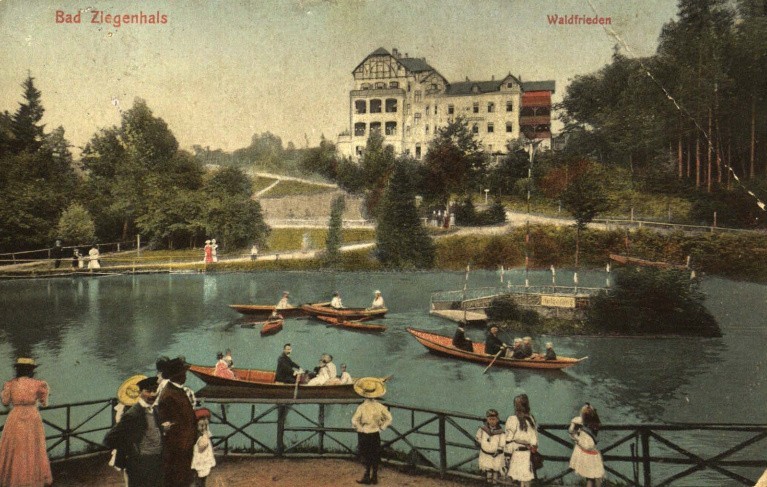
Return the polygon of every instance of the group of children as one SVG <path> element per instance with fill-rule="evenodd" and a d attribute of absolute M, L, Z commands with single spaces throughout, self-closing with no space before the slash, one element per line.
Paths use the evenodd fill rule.
<path fill-rule="evenodd" d="M 537 425 L 530 411 L 528 395 L 522 394 L 514 398 L 515 413 L 508 417 L 503 428 L 500 424 L 499 413 L 494 409 L 489 409 L 486 413 L 486 419 L 477 432 L 475 438 L 479 448 L 479 469 L 485 473 L 487 482 L 494 485 L 505 477 L 520 483 L 520 487 L 529 487 L 531 482 L 535 477 L 535 466 L 532 460 L 538 449 Z M 572 419 L 568 431 L 575 444 L 569 466 L 580 476 L 586 479 L 586 487 L 600 487 L 605 473 L 601 454 L 596 447 L 600 421 L 596 410 L 587 402 L 581 409 L 579 416 Z"/>

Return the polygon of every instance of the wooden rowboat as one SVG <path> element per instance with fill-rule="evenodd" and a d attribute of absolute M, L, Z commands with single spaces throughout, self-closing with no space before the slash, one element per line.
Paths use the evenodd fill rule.
<path fill-rule="evenodd" d="M 235 380 L 214 376 L 215 367 L 211 366 L 191 365 L 189 371 L 213 389 L 207 393 L 209 397 L 217 397 L 287 399 L 293 399 L 296 390 L 295 399 L 334 399 L 359 398 L 353 388 L 353 384 L 345 384 L 314 386 L 289 384 L 275 382 L 275 371 L 252 369 L 232 369 L 235 374 Z M 389 376 L 381 379 L 388 380 Z"/>
<path fill-rule="evenodd" d="M 658 261 L 652 261 L 639 258 L 626 256 L 615 254 L 610 254 L 609 258 L 614 261 L 623 264 L 647 267 L 652 267 L 662 269 L 687 269 L 687 266 L 678 264 Z"/>
<path fill-rule="evenodd" d="M 268 317 L 276 307 L 273 305 L 250 305 L 232 304 L 228 306 L 241 314 L 250 315 L 256 315 Z M 279 309 L 276 311 L 284 317 L 296 317 L 305 316 L 306 313 L 303 311 L 301 307 L 288 307 L 290 308 Z"/>
<path fill-rule="evenodd" d="M 316 318 L 333 326 L 359 331 L 370 332 L 384 332 L 387 328 L 385 325 L 369 323 L 358 321 L 353 321 L 343 320 L 335 317 L 319 315 Z"/>
<path fill-rule="evenodd" d="M 330 307 L 327 303 L 307 304 L 300 307 L 308 315 L 313 317 L 324 316 L 329 316 L 344 320 L 353 320 L 368 319 L 383 318 L 388 311 L 386 308 L 375 309 L 357 308 L 345 308 L 337 309 Z"/>
<path fill-rule="evenodd" d="M 445 336 L 408 327 L 407 331 L 416 338 L 416 340 L 433 353 L 451 358 L 465 360 L 488 365 L 493 361 L 494 356 L 485 354 L 485 343 L 473 343 L 473 352 L 461 350 L 452 345 L 452 337 Z M 499 356 L 494 362 L 494 366 L 513 368 L 544 369 L 563 369 L 577 364 L 586 358 L 579 359 L 559 356 L 556 360 L 546 360 L 542 357 L 523 359 L 512 359 Z"/>
<path fill-rule="evenodd" d="M 260 335 L 263 336 L 274 334 L 278 332 L 283 329 L 284 320 L 281 319 L 273 321 L 265 321 L 260 331 Z"/>

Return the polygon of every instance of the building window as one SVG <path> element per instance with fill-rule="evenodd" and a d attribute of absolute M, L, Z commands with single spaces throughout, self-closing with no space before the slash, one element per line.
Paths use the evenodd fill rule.
<path fill-rule="evenodd" d="M 417 125 L 420 123 L 421 118 L 421 114 L 419 113 L 415 113 L 414 116 L 414 124 Z"/>
<path fill-rule="evenodd" d="M 429 135 L 430 129 L 429 125 L 427 123 L 425 126 L 425 134 L 428 135 Z"/>
<path fill-rule="evenodd" d="M 473 124 L 472 129 L 472 133 L 477 134 L 479 133 L 479 128 L 477 124 Z M 371 125 L 371 131 L 372 129 L 372 123 Z"/>
<path fill-rule="evenodd" d="M 362 146 L 356 146 L 355 151 L 356 155 L 359 157 L 361 157 L 363 153 L 364 147 Z"/>
<path fill-rule="evenodd" d="M 448 114 L 450 115 L 454 114 L 455 110 L 455 109 L 454 105 L 450 104 L 452 105 L 448 105 Z"/>
<path fill-rule="evenodd" d="M 406 126 L 406 133 L 407 137 L 410 137 L 411 133 L 411 128 L 408 124 L 408 126 Z"/>
<path fill-rule="evenodd" d="M 425 110 L 425 116 L 429 116 L 430 112 L 430 105 L 426 105 Z"/>
<path fill-rule="evenodd" d="M 513 84 L 512 82 L 508 82 L 507 84 L 507 88 L 513 88 Z"/>
<path fill-rule="evenodd" d="M 487 132 L 490 133 L 494 133 L 494 124 L 491 122 L 487 124 Z"/>
<path fill-rule="evenodd" d="M 409 102 L 406 106 L 406 112 L 404 113 L 410 113 L 412 109 L 411 105 Z"/>
<path fill-rule="evenodd" d="M 489 113 L 493 113 L 495 110 L 495 104 L 492 102 L 488 102 L 487 107 L 487 112 Z"/>
<path fill-rule="evenodd" d="M 421 96 L 422 94 L 420 90 L 416 90 L 414 93 L 414 101 L 416 102 L 420 102 L 421 100 Z"/>
<path fill-rule="evenodd" d="M 434 115 L 437 115 L 438 113 L 438 106 L 439 105 L 435 104 L 434 109 Z"/>
<path fill-rule="evenodd" d="M 512 133 L 513 131 L 513 123 L 511 122 L 506 122 L 506 132 L 508 133 Z"/>
<path fill-rule="evenodd" d="M 411 90 L 411 83 L 408 82 L 407 87 L 407 91 L 410 92 Z"/>
<path fill-rule="evenodd" d="M 478 102 L 474 102 L 473 105 L 473 113 L 479 113 L 479 104 Z M 372 113 L 372 110 L 371 111 Z"/>
<path fill-rule="evenodd" d="M 387 113 L 396 113 L 397 111 L 397 100 L 395 99 L 386 99 L 386 104 L 385 109 Z"/>
<path fill-rule="evenodd" d="M 506 111 L 509 112 L 513 112 L 513 101 L 511 100 L 507 100 L 506 103 Z"/>
<path fill-rule="evenodd" d="M 535 112 L 534 108 L 530 107 L 523 107 L 521 110 L 521 116 L 535 116 Z"/>
<path fill-rule="evenodd" d="M 421 144 L 416 144 L 415 149 L 415 157 L 416 159 L 420 159 L 421 157 Z"/>
<path fill-rule="evenodd" d="M 357 136 L 364 136 L 365 134 L 366 128 L 366 124 L 361 122 L 354 124 L 354 135 Z"/>
<path fill-rule="evenodd" d="M 386 88 L 386 84 L 383 82 L 376 82 L 375 87 L 377 89 L 384 89 Z"/>
<path fill-rule="evenodd" d="M 362 91 L 363 90 L 367 90 L 370 89 L 370 85 L 367 83 L 363 83 L 361 86 Z"/>
<path fill-rule="evenodd" d="M 372 133 L 375 131 L 379 131 L 380 133 L 381 127 L 381 122 L 371 122 L 370 125 L 370 132 Z"/>
<path fill-rule="evenodd" d="M 399 83 L 396 81 L 390 81 L 389 86 L 390 89 L 395 89 L 399 88 Z"/>
<path fill-rule="evenodd" d="M 381 113 L 382 109 L 382 104 L 380 99 L 371 99 L 370 102 L 370 113 Z"/>
<path fill-rule="evenodd" d="M 388 135 L 396 135 L 396 131 L 397 123 L 392 121 L 389 121 L 385 123 L 385 134 Z"/>
<path fill-rule="evenodd" d="M 358 114 L 365 114 L 366 112 L 366 101 L 364 100 L 356 100 L 355 103 L 355 112 Z"/>

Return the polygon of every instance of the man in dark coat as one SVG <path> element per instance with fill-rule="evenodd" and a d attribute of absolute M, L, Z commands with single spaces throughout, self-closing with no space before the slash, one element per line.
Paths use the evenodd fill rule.
<path fill-rule="evenodd" d="M 126 470 L 128 487 L 154 487 L 163 486 L 162 451 L 162 432 L 154 405 L 155 401 L 158 382 L 157 376 L 140 380 L 137 384 L 140 391 L 138 402 L 125 412 L 119 422 L 105 436 L 104 443 L 107 447 L 116 450 L 115 467 Z"/>
<path fill-rule="evenodd" d="M 285 383 L 294 383 L 296 379 L 297 373 L 302 373 L 303 371 L 300 366 L 291 360 L 290 357 L 292 350 L 291 344 L 289 343 L 284 345 L 283 352 L 278 359 L 276 373 L 275 381 Z"/>
<path fill-rule="evenodd" d="M 492 325 L 489 330 L 485 343 L 485 353 L 491 355 L 496 355 L 503 349 L 508 347 L 498 336 L 499 329 L 497 325 Z"/>
<path fill-rule="evenodd" d="M 458 326 L 454 335 L 452 343 L 454 347 L 464 351 L 473 352 L 473 346 L 471 340 L 467 339 L 465 335 L 465 331 L 463 327 Z"/>
<path fill-rule="evenodd" d="M 194 472 L 191 468 L 194 445 L 197 439 L 196 420 L 194 410 L 189 398 L 183 387 L 186 380 L 186 372 L 189 366 L 181 356 L 170 360 L 165 365 L 162 375 L 169 380 L 160 393 L 157 406 L 159 420 L 165 434 L 162 460 L 164 475 L 164 486 L 169 487 L 188 487 L 194 480 Z"/>

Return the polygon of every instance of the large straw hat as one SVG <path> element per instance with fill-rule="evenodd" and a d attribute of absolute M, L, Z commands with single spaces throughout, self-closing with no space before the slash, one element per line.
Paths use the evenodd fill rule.
<path fill-rule="evenodd" d="M 16 367 L 25 367 L 36 368 L 38 365 L 35 360 L 35 359 L 27 357 L 18 357 L 14 365 Z"/>
<path fill-rule="evenodd" d="M 361 396 L 367 398 L 377 398 L 383 396 L 386 392 L 386 388 L 384 382 L 380 379 L 372 377 L 364 377 L 366 378 L 361 378 L 356 381 L 353 386 L 356 393 Z"/>
<path fill-rule="evenodd" d="M 126 406 L 132 406 L 138 401 L 140 392 L 138 384 L 141 381 L 147 378 L 147 376 L 140 374 L 131 377 L 124 381 L 119 387 L 117 393 L 117 397 L 120 403 Z"/>

